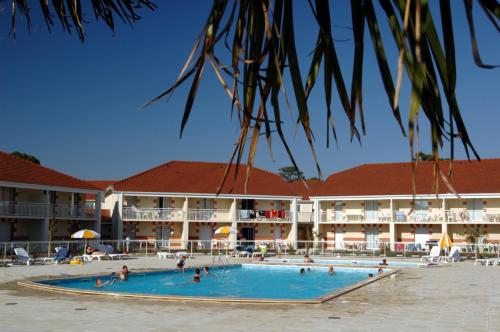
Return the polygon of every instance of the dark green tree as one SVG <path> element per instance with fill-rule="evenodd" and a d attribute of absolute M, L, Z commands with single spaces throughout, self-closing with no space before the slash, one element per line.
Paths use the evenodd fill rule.
<path fill-rule="evenodd" d="M 40 160 L 34 156 L 29 154 L 17 151 L 14 151 L 10 154 L 17 157 L 31 162 L 38 165 L 41 165 Z"/>
<path fill-rule="evenodd" d="M 296 167 L 292 166 L 287 166 L 279 168 L 278 172 L 281 177 L 287 181 L 296 181 L 300 180 L 305 179 L 302 171 L 298 170 Z"/>

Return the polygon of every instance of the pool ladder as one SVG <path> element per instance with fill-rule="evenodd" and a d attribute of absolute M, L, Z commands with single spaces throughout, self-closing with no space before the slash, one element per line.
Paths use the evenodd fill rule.
<path fill-rule="evenodd" d="M 217 255 L 219 256 L 213 256 L 213 258 L 212 265 L 214 266 L 216 262 L 216 258 L 217 260 L 217 264 L 220 265 L 229 265 L 229 262 L 226 256 L 221 254 Z"/>

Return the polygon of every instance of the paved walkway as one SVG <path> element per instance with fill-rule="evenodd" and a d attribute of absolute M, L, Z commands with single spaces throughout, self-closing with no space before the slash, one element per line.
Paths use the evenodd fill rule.
<path fill-rule="evenodd" d="M 15 284 L 15 280 L 39 276 L 92 274 L 116 271 L 125 263 L 131 270 L 172 267 L 173 260 L 161 261 L 155 258 L 142 258 L 125 261 L 95 262 L 82 266 L 61 265 L 0 267 L 0 331 L 155 331 L 367 331 L 500 331 L 500 267 L 475 266 L 469 262 L 449 264 L 443 267 L 406 269 L 395 276 L 382 279 L 324 304 L 314 305 L 236 304 L 169 302 L 57 294 L 22 288 Z M 203 265 L 212 261 L 207 257 L 198 257 L 188 263 Z"/>

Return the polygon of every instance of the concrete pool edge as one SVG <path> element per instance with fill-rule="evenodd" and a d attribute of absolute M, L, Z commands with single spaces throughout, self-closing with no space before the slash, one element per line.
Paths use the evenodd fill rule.
<path fill-rule="evenodd" d="M 50 292 L 74 295 L 97 295 L 111 297 L 151 300 L 169 301 L 204 302 L 229 303 L 227 302 L 238 303 L 243 303 L 290 304 L 321 304 L 374 282 L 401 271 L 395 269 L 384 273 L 343 288 L 334 291 L 322 296 L 316 298 L 303 300 L 283 299 L 253 298 L 246 298 L 220 297 L 216 298 L 210 297 L 162 295 L 137 294 L 129 293 L 105 292 L 70 288 L 43 284 L 39 283 L 48 279 L 40 279 L 17 281 L 16 284 L 23 287 Z M 88 278 L 102 276 L 102 274 L 93 274 L 95 275 L 76 276 L 68 278 L 55 278 L 50 280 Z M 163 270 L 150 271 L 152 272 L 165 271 L 170 271 L 174 269 L 167 269 Z M 262 264 L 265 265 L 274 265 L 272 264 Z M 234 264 L 233 266 L 241 264 Z"/>

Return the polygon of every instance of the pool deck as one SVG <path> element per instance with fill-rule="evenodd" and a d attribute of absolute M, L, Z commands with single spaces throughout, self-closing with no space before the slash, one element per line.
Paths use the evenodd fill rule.
<path fill-rule="evenodd" d="M 267 331 L 333 331 L 425 331 L 500 331 L 500 267 L 477 266 L 469 262 L 455 263 L 433 268 L 403 268 L 400 273 L 374 282 L 322 304 L 268 304 L 165 302 L 153 300 L 101 297 L 54 293 L 17 286 L 16 281 L 43 278 L 50 276 L 70 276 L 117 272 L 124 263 L 132 270 L 164 269 L 174 267 L 175 261 L 150 257 L 119 261 L 94 262 L 84 265 L 45 265 L 0 267 L 0 331 L 65 331 L 69 330 L 108 331 L 136 330 L 145 331 L 246 331 L 250 330 Z M 187 267 L 212 263 L 211 257 L 198 257 L 188 261 Z M 248 262 L 247 260 L 232 260 L 231 263 Z"/>

